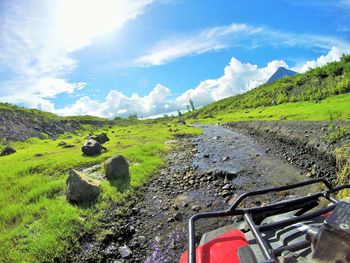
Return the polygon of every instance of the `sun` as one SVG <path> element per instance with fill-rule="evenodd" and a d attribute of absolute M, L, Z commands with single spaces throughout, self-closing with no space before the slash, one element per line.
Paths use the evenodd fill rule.
<path fill-rule="evenodd" d="M 89 45 L 92 39 L 112 31 L 122 26 L 129 18 L 128 16 L 130 12 L 124 8 L 128 5 L 124 1 L 118 0 L 64 0 L 58 2 L 53 11 L 54 12 L 56 32 L 62 37 L 65 42 L 72 43 L 67 47 L 72 50 L 72 51 L 83 46 Z"/>

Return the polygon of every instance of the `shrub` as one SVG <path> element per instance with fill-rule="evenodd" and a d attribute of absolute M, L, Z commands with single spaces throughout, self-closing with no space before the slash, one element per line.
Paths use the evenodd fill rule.
<path fill-rule="evenodd" d="M 338 170 L 337 177 L 337 185 L 339 185 L 348 184 L 350 180 L 350 143 L 348 143 L 339 148 L 338 147 L 335 151 L 336 155 L 336 162 Z M 339 198 L 346 197 L 344 196 L 349 196 L 350 192 L 349 190 L 345 190 L 339 193 Z"/>
<path fill-rule="evenodd" d="M 332 124 L 328 127 L 329 135 L 324 137 L 324 140 L 328 143 L 333 143 L 338 141 L 345 137 L 348 133 L 348 126 L 344 125 L 345 126 L 337 126 L 333 124 Z"/>

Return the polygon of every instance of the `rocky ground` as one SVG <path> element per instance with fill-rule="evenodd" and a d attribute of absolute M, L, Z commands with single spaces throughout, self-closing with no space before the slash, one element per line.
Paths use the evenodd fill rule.
<path fill-rule="evenodd" d="M 83 243 L 83 248 L 70 259 L 70 261 L 87 262 L 177 262 L 182 252 L 187 249 L 187 222 L 189 217 L 199 211 L 220 210 L 227 208 L 239 194 L 250 190 L 292 183 L 313 177 L 324 176 L 333 180 L 336 172 L 330 148 L 322 148 L 321 144 L 316 147 L 324 150 L 323 154 L 319 155 L 314 152 L 308 142 L 321 137 L 315 130 L 323 132 L 322 127 L 309 124 L 309 129 L 302 125 L 286 128 L 266 125 L 262 123 L 254 125 L 247 123 L 243 125 L 232 124 L 223 126 L 211 125 L 201 126 L 204 135 L 193 138 L 183 138 L 168 142 L 174 145 L 174 151 L 168 155 L 167 163 L 157 176 L 132 199 L 126 201 L 123 207 L 110 207 L 102 223 L 104 231 L 109 230 L 102 240 L 97 241 L 94 237 L 86 237 Z M 294 191 L 250 201 L 255 205 L 261 205 L 272 200 L 290 198 L 300 193 Z M 200 221 L 197 229 L 199 237 L 203 232 L 226 223 L 224 220 L 213 220 L 204 222 Z M 309 136 L 306 143 L 297 136 L 290 134 L 286 131 Z M 303 189 L 300 194 L 307 194 L 311 189 Z M 281 134 L 281 128 L 285 136 L 276 136 Z M 296 138 L 294 142 L 290 137 Z"/>
<path fill-rule="evenodd" d="M 29 138 L 33 137 L 44 138 L 43 135 L 47 136 L 50 138 L 56 138 L 57 136 L 66 132 L 70 132 L 73 133 L 82 128 L 82 125 L 88 124 L 97 127 L 101 127 L 109 123 L 105 121 L 99 121 L 86 119 L 76 120 L 59 120 L 46 118 L 40 115 L 33 114 L 33 113 L 20 110 L 14 110 L 0 109 L 0 134 L 1 142 L 6 143 L 13 141 L 23 141 Z"/>

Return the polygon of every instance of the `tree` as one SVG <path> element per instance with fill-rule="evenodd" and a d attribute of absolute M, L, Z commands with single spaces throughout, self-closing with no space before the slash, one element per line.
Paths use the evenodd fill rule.
<path fill-rule="evenodd" d="M 178 110 L 178 115 L 179 117 L 182 116 L 182 115 L 179 109 Z"/>
<path fill-rule="evenodd" d="M 191 98 L 190 97 L 189 101 L 192 111 L 196 110 L 195 109 L 194 104 Z"/>
<path fill-rule="evenodd" d="M 138 118 L 138 117 L 137 113 L 133 113 L 135 114 L 130 114 L 128 117 L 128 119 L 135 120 L 139 119 Z"/>
<path fill-rule="evenodd" d="M 188 112 L 190 112 L 190 107 L 188 104 L 186 105 L 187 107 Z"/>

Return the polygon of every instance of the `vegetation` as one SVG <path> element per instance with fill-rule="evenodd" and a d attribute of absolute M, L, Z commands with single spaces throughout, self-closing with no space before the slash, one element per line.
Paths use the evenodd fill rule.
<path fill-rule="evenodd" d="M 317 104 L 327 98 L 341 94 L 350 92 L 350 55 L 342 57 L 340 62 L 333 62 L 321 67 L 313 69 L 303 74 L 299 74 L 295 76 L 283 78 L 270 84 L 265 84 L 258 87 L 243 94 L 227 98 L 211 104 L 204 107 L 187 115 L 187 117 L 201 120 L 219 118 L 226 116 L 227 120 L 229 115 L 236 116 L 231 120 L 239 120 L 239 115 L 243 118 L 247 119 L 246 113 L 255 112 L 253 119 L 256 117 L 256 108 L 258 112 L 267 109 L 274 109 L 281 110 L 282 107 L 278 108 L 279 105 L 286 107 L 287 114 L 292 114 L 287 107 L 292 107 L 309 106 Z M 302 104 L 307 102 L 310 104 Z M 282 113 L 279 117 L 283 117 Z M 295 104 L 297 102 L 300 104 Z"/>
<path fill-rule="evenodd" d="M 284 121 L 303 120 L 315 121 L 336 119 L 337 120 L 350 120 L 350 93 L 330 97 L 323 100 L 318 103 L 311 102 L 307 102 L 285 103 L 280 105 L 267 107 L 260 107 L 249 109 L 240 109 L 232 112 L 230 111 L 221 111 L 218 115 L 202 119 L 198 118 L 197 120 L 203 123 L 231 122 L 236 121 L 270 120 L 286 120 Z"/>
<path fill-rule="evenodd" d="M 10 104 L 11 103 L 0 103 L 0 111 L 3 110 L 9 110 L 15 112 L 21 112 L 26 113 L 31 115 L 31 118 L 36 119 L 40 119 L 44 122 L 48 120 L 59 121 L 59 120 L 74 121 L 85 123 L 87 123 L 95 121 L 101 122 L 108 123 L 108 119 L 94 116 L 87 115 L 73 116 L 64 117 L 53 114 L 53 113 L 42 111 L 35 109 L 29 109 Z"/>
<path fill-rule="evenodd" d="M 350 183 L 350 142 L 349 142 L 336 149 L 336 156 L 338 171 L 337 176 L 338 180 L 337 184 L 339 185 L 348 184 Z M 350 196 L 350 190 L 347 189 L 340 192 L 339 197 L 341 198 L 346 196 Z"/>
<path fill-rule="evenodd" d="M 348 126 L 345 125 L 341 126 L 337 126 L 333 123 L 329 125 L 328 129 L 329 135 L 324 138 L 325 141 L 330 144 L 338 141 L 345 137 L 348 133 Z"/>
<path fill-rule="evenodd" d="M 194 111 L 195 109 L 194 104 L 192 99 L 189 99 L 189 103 L 191 107 L 191 110 Z"/>
<path fill-rule="evenodd" d="M 63 136 L 57 140 L 32 138 L 24 142 L 11 143 L 18 152 L 12 155 L 1 157 L 0 177 L 0 262 L 43 262 L 52 261 L 63 252 L 83 234 L 97 225 L 104 210 L 112 203 L 117 203 L 147 181 L 156 171 L 163 162 L 164 155 L 170 148 L 165 142 L 177 134 L 198 134 L 197 129 L 173 123 L 163 124 L 138 124 L 105 128 L 102 131 L 107 133 L 111 140 L 106 145 L 108 151 L 96 157 L 83 157 L 80 148 L 86 135 L 79 136 L 75 135 Z M 100 163 L 114 154 L 123 154 L 128 160 L 130 165 L 131 179 L 130 184 L 124 192 L 117 186 L 110 185 L 107 181 L 102 183 L 102 193 L 96 203 L 88 207 L 82 207 L 68 203 L 65 197 L 66 179 L 71 168 L 87 167 Z M 63 137 L 67 143 L 76 145 L 75 149 L 58 147 L 58 143 Z"/>

